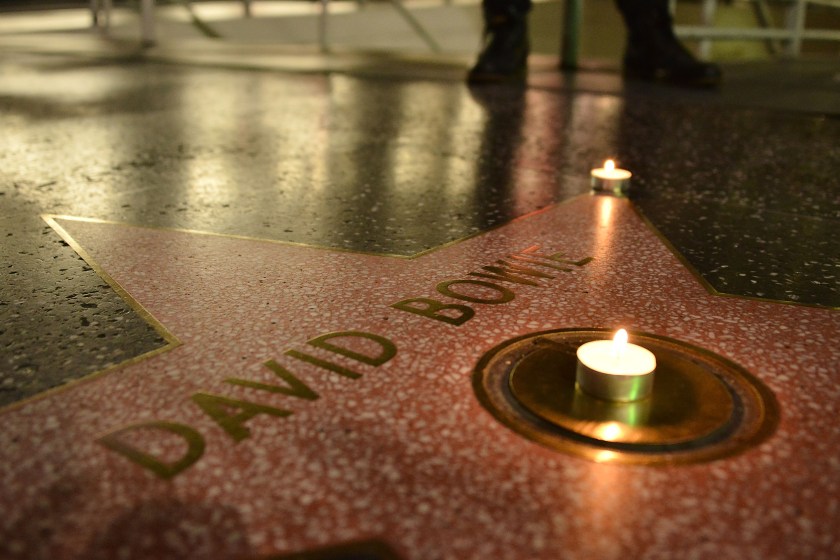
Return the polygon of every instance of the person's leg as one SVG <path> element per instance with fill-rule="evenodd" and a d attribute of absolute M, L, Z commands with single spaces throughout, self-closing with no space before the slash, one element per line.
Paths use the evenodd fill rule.
<path fill-rule="evenodd" d="M 484 45 L 475 65 L 468 74 L 468 81 L 472 83 L 524 81 L 527 73 L 527 59 L 530 49 L 528 36 L 527 17 L 531 7 L 531 0 L 484 0 L 482 5 L 485 25 L 484 32 Z"/>
<path fill-rule="evenodd" d="M 624 72 L 627 77 L 661 81 L 693 87 L 708 87 L 718 85 L 721 79 L 721 70 L 717 65 L 700 62 L 679 42 L 673 31 L 673 22 L 668 6 L 668 0 L 614 0 L 626 23 L 628 39 L 624 59 Z"/>

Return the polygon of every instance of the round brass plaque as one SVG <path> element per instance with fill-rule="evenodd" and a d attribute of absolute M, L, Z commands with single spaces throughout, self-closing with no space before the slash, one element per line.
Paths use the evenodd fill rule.
<path fill-rule="evenodd" d="M 605 401 L 583 393 L 575 386 L 576 350 L 584 342 L 609 338 L 613 333 L 600 329 L 566 329 L 532 334 L 506 342 L 486 354 L 478 364 L 473 380 L 476 393 L 483 405 L 498 419 L 519 433 L 544 445 L 594 460 L 644 464 L 667 464 L 705 461 L 736 453 L 766 438 L 774 429 L 778 419 L 777 407 L 772 393 L 742 368 L 720 356 L 673 339 L 642 333 L 631 333 L 631 340 L 653 352 L 658 362 L 652 396 L 643 400 L 626 403 Z"/>

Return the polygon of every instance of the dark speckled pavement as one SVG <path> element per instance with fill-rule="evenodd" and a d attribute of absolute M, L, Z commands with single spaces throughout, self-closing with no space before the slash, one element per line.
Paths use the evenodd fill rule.
<path fill-rule="evenodd" d="M 166 45 L 146 50 L 81 34 L 32 35 L 0 39 L 0 252 L 5 280 L 0 288 L 0 403 L 3 419 L 0 555 L 4 558 L 141 558 L 151 550 L 159 558 L 266 558 L 310 550 L 308 558 L 539 558 L 646 557 L 739 558 L 836 558 L 840 553 L 839 391 L 840 222 L 840 67 L 834 59 L 729 64 L 720 91 L 687 91 L 623 81 L 612 71 L 558 72 L 552 57 L 534 56 L 527 88 L 465 86 L 466 57 L 303 52 L 260 46 Z M 598 465 L 518 441 L 472 403 L 469 371 L 482 353 L 511 337 L 553 327 L 607 327 L 630 320 L 640 329 L 678 338 L 732 357 L 773 389 L 782 407 L 780 432 L 756 451 L 700 466 L 649 469 Z M 417 339 L 417 357 L 382 375 L 427 377 L 448 369 L 441 386 L 466 413 L 426 424 L 420 419 L 443 412 L 395 405 L 431 397 L 414 385 L 359 394 L 327 383 L 321 414 L 300 412 L 297 428 L 274 428 L 279 408 L 243 409 L 236 421 L 262 431 L 261 448 L 223 447 L 217 423 L 241 400 L 207 420 L 187 411 L 198 390 L 259 367 L 279 352 L 324 333 L 364 326 L 376 316 L 397 341 Z M 568 279 L 568 287 L 531 296 L 529 307 L 495 309 L 476 337 L 451 341 L 384 312 L 400 298 L 428 295 L 438 281 L 461 276 L 510 252 L 547 244 L 616 264 Z M 168 482 L 97 441 L 120 427 L 155 420 L 200 426 L 209 444 L 203 460 Z M 589 195 L 589 172 L 610 156 L 635 174 L 628 202 Z M 608 481 L 645 487 L 610 505 Z M 341 425 L 363 430 L 368 413 L 376 436 L 345 442 Z M 777 330 L 790 334 L 779 359 L 762 333 Z M 425 471 L 405 438 L 443 442 L 422 455 Z M 604 290 L 612 283 L 637 286 L 623 303 Z M 639 503 L 658 513 L 642 526 L 630 514 Z M 485 459 L 487 471 L 449 446 L 447 441 Z M 675 503 L 662 489 L 684 484 Z M 284 449 L 307 459 L 283 463 Z M 797 481 L 769 485 L 784 471 Z M 493 449 L 470 445 L 488 434 Z M 147 440 L 150 455 L 169 444 Z M 795 538 L 779 528 L 797 526 Z"/>

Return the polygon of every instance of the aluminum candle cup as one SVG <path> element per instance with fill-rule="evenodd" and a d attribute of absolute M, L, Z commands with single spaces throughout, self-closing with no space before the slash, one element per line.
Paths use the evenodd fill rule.
<path fill-rule="evenodd" d="M 581 390 L 575 390 L 573 396 L 570 411 L 571 416 L 578 419 L 586 419 L 593 422 L 612 423 L 617 423 L 632 427 L 645 425 L 649 420 L 654 399 L 649 398 L 633 401 L 622 402 L 593 397 Z"/>
<path fill-rule="evenodd" d="M 640 346 L 628 343 L 626 330 L 620 329 L 613 340 L 601 340 L 585 343 L 578 348 L 577 355 L 576 382 L 580 390 L 592 396 L 609 401 L 629 402 L 647 398 L 652 393 L 656 360 L 652 352 Z"/>
<path fill-rule="evenodd" d="M 615 168 L 615 164 L 613 160 L 607 160 L 604 164 L 604 168 L 599 168 L 591 170 L 591 187 L 594 192 L 602 192 L 620 195 L 628 190 L 632 173 L 627 170 Z"/>

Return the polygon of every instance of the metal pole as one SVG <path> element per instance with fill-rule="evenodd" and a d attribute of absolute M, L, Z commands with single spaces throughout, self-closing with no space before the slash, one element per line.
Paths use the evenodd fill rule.
<path fill-rule="evenodd" d="M 561 43 L 561 68 L 567 70 L 574 70 L 578 68 L 580 33 L 582 18 L 582 0 L 565 0 L 564 5 L 563 28 Z"/>
<path fill-rule="evenodd" d="M 704 26 L 710 27 L 714 27 L 715 21 L 716 6 L 717 4 L 716 0 L 704 0 L 702 6 L 702 22 Z M 700 58 L 703 60 L 707 60 L 711 57 L 712 44 L 711 40 L 707 39 L 703 39 L 700 43 Z"/>
<path fill-rule="evenodd" d="M 797 57 L 800 53 L 803 33 L 805 26 L 805 18 L 806 4 L 805 0 L 797 0 L 794 6 L 789 9 L 787 18 L 788 22 L 788 28 L 790 32 L 790 39 L 787 44 L 787 54 L 792 57 Z"/>
<path fill-rule="evenodd" d="M 329 0 L 320 0 L 321 10 L 319 21 L 319 41 L 321 52 L 327 52 L 329 47 L 328 44 L 328 28 L 327 24 Z"/>
<path fill-rule="evenodd" d="M 154 0 L 141 0 L 141 41 L 144 46 L 150 46 L 154 44 L 156 40 L 155 33 L 154 8 Z"/>
<path fill-rule="evenodd" d="M 436 41 L 407 9 L 405 8 L 400 0 L 390 0 L 390 2 L 394 8 L 398 11 L 414 30 L 424 41 L 433 52 L 441 52 L 441 47 Z"/>

